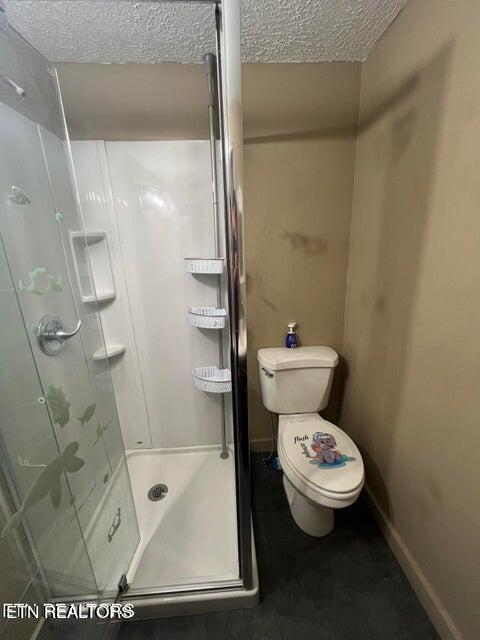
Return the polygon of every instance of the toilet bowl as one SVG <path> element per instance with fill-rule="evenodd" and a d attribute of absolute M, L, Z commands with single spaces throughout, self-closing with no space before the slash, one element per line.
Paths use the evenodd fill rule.
<path fill-rule="evenodd" d="M 351 505 L 357 498 L 364 484 L 364 466 L 360 453 L 352 440 L 338 427 L 322 418 L 316 413 L 279 415 L 278 452 L 284 475 L 282 480 L 293 519 L 304 532 L 313 536 L 320 537 L 330 533 L 334 525 L 334 510 Z"/>
<path fill-rule="evenodd" d="M 334 369 L 338 363 L 338 355 L 328 346 L 310 346 L 291 349 L 277 347 L 260 349 L 257 354 L 263 402 L 266 408 L 279 415 L 278 454 L 284 475 L 283 480 L 284 487 L 292 515 L 298 526 L 309 535 L 320 537 L 329 534 L 334 524 L 334 510 L 351 505 L 357 498 L 364 484 L 364 466 L 360 453 L 351 438 L 338 427 L 320 417 L 319 413 L 327 404 L 332 382 Z"/>

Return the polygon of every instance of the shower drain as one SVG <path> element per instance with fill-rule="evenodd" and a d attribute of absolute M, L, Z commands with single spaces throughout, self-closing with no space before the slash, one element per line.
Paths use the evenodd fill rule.
<path fill-rule="evenodd" d="M 152 486 L 148 492 L 148 496 L 149 500 L 154 501 L 158 501 L 164 498 L 168 492 L 168 488 L 166 484 L 159 484 Z"/>

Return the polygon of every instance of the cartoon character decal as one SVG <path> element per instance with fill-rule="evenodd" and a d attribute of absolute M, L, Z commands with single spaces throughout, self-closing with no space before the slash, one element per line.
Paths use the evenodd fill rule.
<path fill-rule="evenodd" d="M 301 443 L 303 454 L 310 459 L 310 464 L 314 464 L 322 468 L 332 468 L 344 466 L 348 462 L 356 459 L 345 455 L 336 449 L 337 445 L 334 436 L 328 433 L 322 432 L 315 432 L 312 437 L 311 448 L 315 455 L 312 455 L 304 442 Z"/>

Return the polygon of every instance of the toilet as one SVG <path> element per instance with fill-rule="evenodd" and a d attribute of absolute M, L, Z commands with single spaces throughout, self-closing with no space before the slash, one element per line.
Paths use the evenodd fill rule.
<path fill-rule="evenodd" d="M 349 436 L 338 427 L 324 419 L 317 413 L 327 406 L 334 370 L 338 363 L 338 354 L 328 346 L 307 346 L 294 349 L 280 348 L 263 348 L 258 351 L 258 360 L 263 404 L 269 411 L 279 414 L 278 437 L 278 454 L 283 472 L 283 484 L 293 519 L 304 532 L 312 536 L 321 537 L 330 533 L 334 525 L 334 510 L 351 505 L 357 498 L 364 484 L 364 466 L 359 450 Z"/>

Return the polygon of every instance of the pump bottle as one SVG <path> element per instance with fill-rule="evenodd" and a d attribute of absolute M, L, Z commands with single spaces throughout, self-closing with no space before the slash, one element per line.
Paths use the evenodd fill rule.
<path fill-rule="evenodd" d="M 286 335 L 285 342 L 286 349 L 287 348 L 296 348 L 297 346 L 297 337 L 295 331 L 296 323 L 294 322 L 288 324 L 288 331 Z"/>

